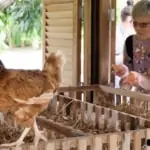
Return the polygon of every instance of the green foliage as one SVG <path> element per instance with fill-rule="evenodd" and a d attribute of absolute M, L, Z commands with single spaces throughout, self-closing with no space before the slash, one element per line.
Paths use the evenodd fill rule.
<path fill-rule="evenodd" d="M 19 24 L 20 30 L 22 32 L 27 32 L 25 33 L 29 35 L 33 34 L 34 31 L 35 33 L 35 28 L 38 35 L 40 35 L 41 31 L 41 13 L 42 15 L 41 8 L 41 0 L 16 0 L 11 7 L 10 6 L 7 10 L 10 14 L 16 23 L 17 24 Z"/>
<path fill-rule="evenodd" d="M 6 37 L 6 40 L 8 44 L 9 42 L 9 46 L 15 45 L 16 46 L 20 46 L 25 44 L 26 43 L 28 44 L 26 45 L 31 45 L 33 40 L 36 39 L 41 39 L 41 35 L 42 19 L 42 7 L 41 0 L 15 0 L 15 1 L 11 6 L 7 8 L 2 12 L 0 12 L 0 32 L 3 31 L 5 31 L 7 39 Z"/>

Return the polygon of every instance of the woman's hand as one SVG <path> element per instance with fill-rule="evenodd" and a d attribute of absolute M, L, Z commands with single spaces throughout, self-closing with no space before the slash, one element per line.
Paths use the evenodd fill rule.
<path fill-rule="evenodd" d="M 119 76 L 121 78 L 123 78 L 129 74 L 129 70 L 127 66 L 123 64 L 119 64 L 121 65 L 112 65 L 112 68 L 118 77 Z"/>

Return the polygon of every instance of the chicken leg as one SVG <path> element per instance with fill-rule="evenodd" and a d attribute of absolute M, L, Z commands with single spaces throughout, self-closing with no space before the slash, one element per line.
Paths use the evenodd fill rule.
<path fill-rule="evenodd" d="M 25 142 L 23 141 L 26 136 L 30 130 L 32 128 L 25 128 L 19 139 L 16 141 L 11 143 L 1 144 L 0 147 L 9 147 L 16 146 L 16 148 L 18 148 Z"/>
<path fill-rule="evenodd" d="M 35 118 L 34 121 L 34 128 L 35 136 L 34 141 L 34 145 L 37 149 L 38 144 L 40 140 L 41 139 L 45 141 L 46 142 L 47 142 L 47 138 L 43 135 L 44 131 L 40 131 L 38 128 L 37 123 Z"/>

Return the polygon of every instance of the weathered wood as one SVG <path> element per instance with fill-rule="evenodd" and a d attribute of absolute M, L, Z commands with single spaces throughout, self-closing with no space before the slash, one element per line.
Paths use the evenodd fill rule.
<path fill-rule="evenodd" d="M 77 85 L 80 81 L 80 60 L 81 40 L 81 21 L 79 13 L 80 13 L 81 0 L 43 0 L 43 48 L 44 54 L 45 56 L 45 52 L 51 52 L 58 51 L 56 50 L 62 51 L 65 56 L 67 62 L 64 68 L 61 85 L 65 86 L 70 85 Z"/>
<path fill-rule="evenodd" d="M 61 124 L 63 123 L 53 122 L 55 121 L 48 119 L 50 120 L 48 120 L 43 117 L 37 117 L 37 122 L 39 125 L 48 129 L 52 129 L 55 130 L 55 131 L 65 135 L 68 137 L 73 137 L 82 136 L 89 135 L 85 133 L 80 130 L 76 129 L 73 129 L 72 127 Z"/>
<path fill-rule="evenodd" d="M 84 56 L 84 83 L 85 85 L 90 84 L 91 72 L 91 59 L 90 61 L 91 55 L 91 20 L 92 22 L 91 17 L 91 1 L 93 0 L 84 0 L 84 52 L 83 50 Z"/>
<path fill-rule="evenodd" d="M 58 92 L 72 92 L 70 91 L 75 92 L 88 91 L 93 91 L 97 89 L 99 89 L 99 85 L 91 85 L 93 86 L 89 85 L 85 85 L 87 86 L 72 86 L 64 87 L 60 87 L 58 90 Z"/>
<path fill-rule="evenodd" d="M 99 85 L 100 89 L 107 93 L 116 94 L 124 96 L 127 96 L 132 98 L 136 98 L 138 100 L 139 99 L 147 101 L 150 101 L 150 95 L 149 94 L 145 94 L 138 92 L 125 90 L 123 89 L 110 87 L 101 85 Z"/>
<path fill-rule="evenodd" d="M 130 95 L 132 97 L 137 97 L 141 96 L 144 101 L 145 97 L 148 101 L 149 96 L 135 92 L 125 91 L 126 90 L 116 89 L 101 85 L 96 85 L 92 86 L 67 87 L 62 87 L 58 89 L 58 96 L 51 105 L 55 109 L 53 111 L 58 118 L 53 120 L 58 120 L 64 118 L 65 120 L 68 119 L 75 128 L 82 129 L 90 133 L 90 134 L 85 133 L 80 130 L 76 130 L 69 126 L 64 125 L 62 120 L 62 123 L 57 123 L 52 120 L 47 120 L 41 117 L 37 117 L 38 124 L 45 128 L 50 129 L 54 136 L 49 136 L 50 141 L 46 145 L 44 141 L 39 144 L 39 149 L 43 150 L 47 149 L 58 150 L 72 150 L 72 149 L 76 150 L 78 149 L 87 150 L 91 149 L 96 150 L 101 150 L 105 149 L 110 150 L 120 150 L 118 149 L 127 150 L 141 150 L 144 143 L 144 139 L 149 139 L 150 131 L 148 128 L 150 128 L 150 120 L 126 113 L 118 111 L 102 106 L 88 103 L 86 98 L 84 98 L 85 101 L 76 98 L 77 93 L 86 93 L 92 91 L 97 92 L 97 101 L 102 93 L 107 97 L 107 93 L 118 94 Z M 30 145 L 26 144 L 24 147 L 19 150 L 29 149 L 33 149 L 33 143 Z M 48 112 L 47 116 L 51 116 L 52 112 Z M 149 146 L 145 149 L 149 150 Z M 135 95 L 132 93 L 136 93 Z M 12 150 L 16 150 L 15 148 Z"/>

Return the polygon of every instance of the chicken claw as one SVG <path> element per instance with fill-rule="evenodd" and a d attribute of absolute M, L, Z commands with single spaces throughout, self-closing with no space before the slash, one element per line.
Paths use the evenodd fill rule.
<path fill-rule="evenodd" d="M 34 128 L 35 136 L 34 141 L 34 145 L 37 149 L 38 144 L 40 140 L 41 139 L 46 142 L 47 142 L 47 138 L 43 135 L 44 131 L 40 131 L 38 128 L 36 121 L 35 119 L 34 124 Z"/>
<path fill-rule="evenodd" d="M 24 144 L 24 141 L 23 141 L 26 135 L 27 135 L 31 128 L 25 128 L 19 139 L 16 141 L 11 143 L 1 144 L 0 147 L 9 147 L 16 146 L 16 149 L 19 149 L 22 144 Z"/>

